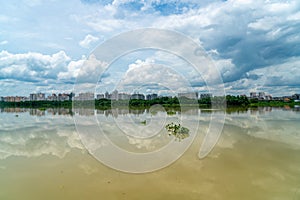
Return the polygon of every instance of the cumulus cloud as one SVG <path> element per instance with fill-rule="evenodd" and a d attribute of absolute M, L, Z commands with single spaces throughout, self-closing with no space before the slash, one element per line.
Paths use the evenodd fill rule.
<path fill-rule="evenodd" d="M 79 83 L 97 83 L 101 77 L 101 76 L 105 69 L 108 64 L 108 63 L 98 60 L 94 54 L 91 54 L 88 58 L 84 63 L 84 64 L 80 69 L 78 72 L 77 76 L 76 76 L 78 84 Z"/>
<path fill-rule="evenodd" d="M 6 51 L 0 51 L 0 79 L 13 79 L 26 81 L 31 82 L 37 82 L 44 79 L 57 79 L 58 72 L 66 70 L 67 65 L 70 61 L 70 57 L 67 56 L 63 51 L 50 55 L 44 55 L 40 53 L 35 53 L 31 52 L 22 54 L 13 54 Z"/>
<path fill-rule="evenodd" d="M 135 63 L 129 65 L 129 67 L 123 78 L 120 82 L 118 86 L 121 90 L 127 90 L 131 92 L 145 92 L 146 90 L 149 92 L 155 92 L 160 91 L 161 94 L 169 94 L 173 92 L 177 95 L 177 92 L 181 92 L 192 91 L 191 85 L 187 79 L 179 73 L 169 67 L 165 65 L 155 63 L 153 60 L 147 60 L 143 61 L 138 59 Z"/>
<path fill-rule="evenodd" d="M 87 34 L 83 40 L 79 42 L 79 45 L 85 48 L 90 48 L 92 43 L 96 42 L 100 39 L 97 37 L 93 36 L 89 34 L 88 35 Z"/>
<path fill-rule="evenodd" d="M 38 53 L 30 52 L 22 54 L 13 54 L 3 50 L 0 54 L 0 83 L 2 95 L 27 95 L 32 92 L 46 92 L 51 93 L 56 91 L 59 92 L 68 92 L 72 90 L 73 84 L 77 81 L 81 83 L 97 82 L 99 78 L 96 73 L 103 69 L 104 63 L 97 60 L 92 54 L 87 60 L 84 56 L 78 60 L 73 60 L 62 51 L 51 55 L 49 55 Z"/>
<path fill-rule="evenodd" d="M 67 69 L 66 71 L 62 71 L 58 73 L 58 76 L 57 76 L 59 80 L 72 81 L 77 77 L 80 71 L 80 70 L 83 66 L 86 59 L 85 57 L 82 57 L 82 59 L 76 61 L 72 61 L 67 65 Z"/>

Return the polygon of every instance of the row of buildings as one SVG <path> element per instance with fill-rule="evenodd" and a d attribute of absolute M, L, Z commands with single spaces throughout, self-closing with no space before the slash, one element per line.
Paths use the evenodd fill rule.
<path fill-rule="evenodd" d="M 178 97 L 181 98 L 183 97 L 191 99 L 196 99 L 211 98 L 212 96 L 212 94 L 210 93 L 206 93 L 200 94 L 197 92 L 187 92 L 183 93 L 178 93 Z"/>
<path fill-rule="evenodd" d="M 131 94 L 126 93 L 122 92 L 120 93 L 116 90 L 115 90 L 111 93 L 107 92 L 103 94 L 97 94 L 95 97 L 95 94 L 91 92 L 79 93 L 76 97 L 74 93 L 66 93 L 52 94 L 47 96 L 45 93 L 33 93 L 28 96 L 30 97 L 20 96 L 13 96 L 1 97 L 0 101 L 9 102 L 13 102 L 36 101 L 67 101 L 71 100 L 82 101 L 98 99 L 121 100 L 128 100 L 132 99 L 143 100 L 151 100 L 155 99 L 159 97 L 158 94 L 154 93 L 145 95 L 137 93 Z M 184 97 L 192 99 L 196 99 L 203 98 L 212 97 L 212 94 L 200 94 L 196 92 L 187 92 L 185 93 L 178 93 L 178 97 Z"/>
<path fill-rule="evenodd" d="M 249 97 L 250 99 L 267 100 L 276 100 L 283 101 L 296 100 L 300 100 L 300 94 L 296 94 L 289 96 L 273 97 L 271 96 L 273 95 L 267 94 L 264 92 L 250 92 L 250 97 Z"/>
<path fill-rule="evenodd" d="M 152 93 L 154 94 L 147 94 L 147 95 L 136 93 L 132 94 L 124 93 L 120 93 L 116 90 L 115 90 L 111 93 L 106 92 L 105 94 L 97 94 L 96 99 L 102 99 L 119 100 L 128 100 L 132 99 L 145 100 L 152 100 L 158 98 L 158 94 Z"/>
<path fill-rule="evenodd" d="M 154 93 L 145 95 L 143 94 L 136 93 L 132 94 L 124 93 L 120 93 L 116 90 L 115 90 L 111 93 L 106 92 L 105 94 L 98 94 L 96 97 L 96 99 L 101 99 L 120 100 L 127 100 L 132 99 L 147 100 L 151 100 L 155 99 L 159 97 L 158 94 Z M 179 98 L 184 97 L 191 99 L 208 98 L 212 97 L 212 94 L 208 93 L 204 94 L 200 94 L 197 92 L 187 92 L 183 93 L 178 93 L 178 95 L 177 95 Z"/>
<path fill-rule="evenodd" d="M 158 94 L 153 93 L 145 95 L 137 93 L 131 94 L 125 93 L 123 92 L 119 93 L 116 89 L 111 93 L 107 92 L 103 94 L 98 94 L 95 96 L 93 92 L 79 93 L 76 97 L 74 93 L 62 93 L 56 94 L 54 93 L 48 96 L 44 93 L 31 93 L 28 97 L 22 96 L 12 96 L 0 97 L 0 101 L 9 102 L 14 102 L 37 101 L 67 101 L 74 100 L 81 101 L 92 100 L 96 99 L 123 100 L 137 99 L 138 100 L 152 100 L 158 98 Z M 280 100 L 284 101 L 295 100 L 300 100 L 300 94 L 295 94 L 291 96 L 273 97 L 271 95 L 264 92 L 250 92 L 249 99 L 268 100 Z M 177 97 L 181 98 L 183 97 L 191 99 L 198 99 L 209 98 L 213 97 L 211 93 L 203 93 L 201 94 L 197 92 L 186 92 L 184 93 L 178 93 Z M 242 95 L 245 96 L 247 95 Z"/>
<path fill-rule="evenodd" d="M 267 94 L 264 92 L 257 92 L 259 93 L 255 92 L 250 92 L 250 99 L 266 100 L 272 100 L 272 95 L 268 94 Z"/>
<path fill-rule="evenodd" d="M 74 96 L 74 93 L 62 93 L 56 94 L 54 93 L 50 95 L 49 94 L 47 97 L 45 93 L 33 93 L 28 96 L 29 97 L 23 96 L 12 96 L 0 97 L 0 101 L 9 102 L 17 102 L 34 101 L 64 101 L 73 100 Z"/>

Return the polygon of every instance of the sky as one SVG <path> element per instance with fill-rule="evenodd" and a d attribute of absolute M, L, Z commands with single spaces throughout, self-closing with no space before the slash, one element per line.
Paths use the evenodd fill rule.
<path fill-rule="evenodd" d="M 181 0 L 82 0 L 68 0 L 64 1 L 52 0 L 12 0 L 1 2 L 0 11 L 0 96 L 17 95 L 27 96 L 34 92 L 56 93 L 63 92 L 71 92 L 77 77 L 84 73 L 87 78 L 86 83 L 82 80 L 81 85 L 88 84 L 88 78 L 94 72 L 85 68 L 85 62 L 96 47 L 116 35 L 132 30 L 151 27 L 176 31 L 185 35 L 192 39 L 204 48 L 207 54 L 219 71 L 224 83 L 226 94 L 237 95 L 263 91 L 274 96 L 291 95 L 300 92 L 300 1 L 296 0 L 226 0 Z M 112 64 L 99 80 L 98 88 L 100 92 L 110 91 L 117 88 L 121 91 L 155 92 L 171 85 L 178 85 L 178 91 L 172 87 L 172 93 L 183 91 L 183 87 L 190 87 L 199 92 L 207 92 L 203 79 L 204 74 L 195 74 L 191 66 L 183 60 L 165 51 L 145 51 L 129 54 L 124 56 Z"/>

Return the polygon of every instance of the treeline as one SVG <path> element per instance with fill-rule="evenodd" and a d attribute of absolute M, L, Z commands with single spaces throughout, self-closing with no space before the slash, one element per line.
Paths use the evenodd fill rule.
<path fill-rule="evenodd" d="M 244 96 L 237 96 L 227 95 L 226 97 L 216 96 L 217 97 L 207 98 L 203 98 L 198 100 L 199 105 L 200 107 L 205 106 L 213 106 L 211 105 L 218 106 L 222 106 L 226 105 L 228 107 L 237 106 L 242 107 L 246 107 L 250 105 L 250 102 L 248 98 Z"/>
<path fill-rule="evenodd" d="M 180 107 L 180 105 L 199 105 L 199 107 L 211 107 L 212 105 L 217 106 L 225 106 L 223 105 L 231 106 L 241 106 L 246 107 L 250 105 L 250 102 L 247 97 L 241 96 L 235 96 L 227 95 L 226 97 L 222 97 L 202 98 L 198 100 L 183 97 L 179 98 L 175 97 L 162 97 L 151 100 L 139 100 L 135 99 L 129 100 L 123 100 L 113 101 L 101 99 L 102 100 L 96 100 L 96 106 L 110 106 L 110 102 L 112 106 L 120 106 L 141 107 L 149 107 L 153 105 L 157 104 L 161 105 L 165 107 Z"/>
<path fill-rule="evenodd" d="M 244 107 L 269 106 L 273 106 L 277 107 L 287 105 L 291 106 L 300 104 L 293 101 L 288 103 L 281 101 L 264 101 L 250 100 L 244 96 L 236 96 L 228 95 L 225 97 L 220 97 L 204 98 L 197 100 L 190 99 L 186 98 L 168 97 L 161 97 L 151 100 L 140 100 L 136 99 L 126 100 L 114 100 L 104 99 L 84 101 L 36 101 L 14 102 L 0 102 L 0 107 L 13 107 L 36 108 L 43 109 L 56 107 L 71 108 L 74 106 L 78 108 L 93 108 L 105 110 L 114 107 L 119 107 L 142 108 L 146 108 L 158 104 L 166 108 L 177 108 L 183 106 L 181 105 L 187 106 L 191 105 L 193 106 L 197 105 L 201 108 L 209 108 L 213 106 L 215 107 L 217 106 L 224 107 L 225 105 L 228 107 Z"/>
<path fill-rule="evenodd" d="M 14 107 L 31 108 L 40 108 L 38 109 L 47 108 L 59 107 L 66 108 L 72 108 L 72 101 L 26 101 L 22 102 L 0 102 L 0 107 Z"/>

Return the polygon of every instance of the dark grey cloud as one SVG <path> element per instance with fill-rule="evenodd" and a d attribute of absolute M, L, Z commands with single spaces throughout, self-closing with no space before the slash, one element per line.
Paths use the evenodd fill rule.
<path fill-rule="evenodd" d="M 271 11 L 272 3 L 265 3 L 251 9 L 254 3 L 249 5 L 248 9 L 243 8 L 242 6 L 235 9 L 228 8 L 220 9 L 219 18 L 212 20 L 215 24 L 204 28 L 204 30 L 214 29 L 210 33 L 201 35 L 200 39 L 206 49 L 215 49 L 218 51 L 220 59 L 231 59 L 235 67 L 230 73 L 230 75 L 223 76 L 225 82 L 230 82 L 238 80 L 246 75 L 246 73 L 254 69 L 261 68 L 272 65 L 286 62 L 286 60 L 292 57 L 300 56 L 300 40 L 299 36 L 300 28 L 300 23 L 299 19 L 293 19 L 293 15 L 297 14 L 300 8 L 300 4 L 294 1 L 290 1 L 286 4 L 287 8 L 282 13 L 280 10 L 280 4 L 276 9 Z M 278 2 L 285 3 L 280 1 Z"/>

